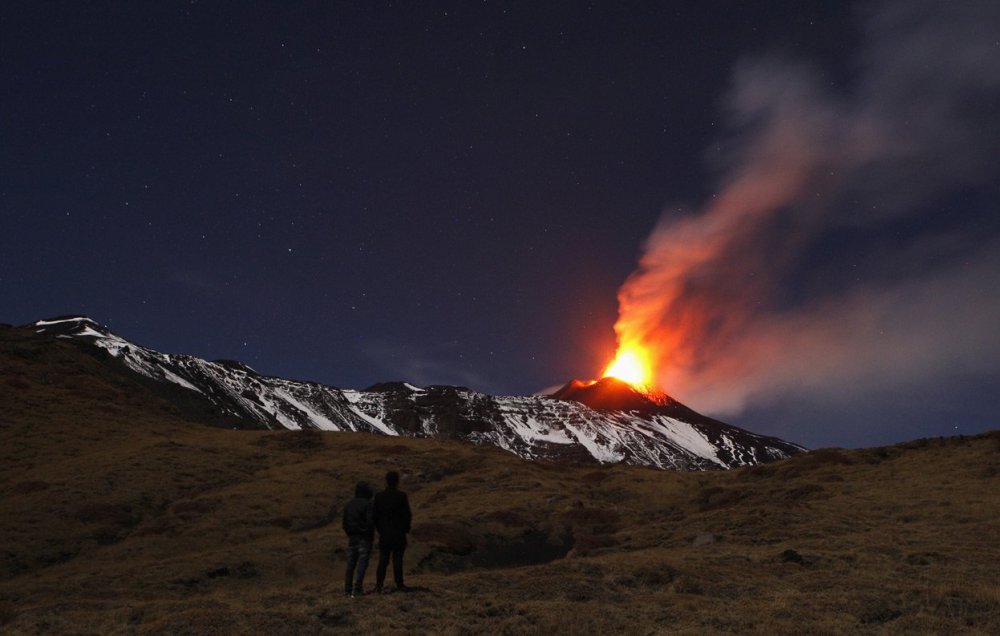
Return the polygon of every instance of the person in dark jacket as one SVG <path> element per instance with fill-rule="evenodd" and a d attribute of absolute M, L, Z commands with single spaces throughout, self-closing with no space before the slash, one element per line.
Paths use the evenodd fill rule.
<path fill-rule="evenodd" d="M 406 494 L 398 489 L 399 475 L 397 471 L 391 471 L 386 474 L 386 489 L 375 495 L 374 507 L 375 511 L 375 525 L 379 533 L 379 561 L 377 565 L 375 591 L 381 593 L 390 556 L 392 560 L 394 582 L 398 591 L 405 591 L 403 572 L 403 554 L 407 545 L 406 536 L 411 526 L 411 511 Z"/>
<path fill-rule="evenodd" d="M 356 485 L 354 498 L 345 507 L 343 513 L 343 528 L 348 537 L 348 552 L 347 569 L 345 575 L 345 595 L 352 597 L 363 595 L 363 581 L 371 552 L 374 536 L 374 525 L 373 492 L 371 486 L 363 480 Z"/>

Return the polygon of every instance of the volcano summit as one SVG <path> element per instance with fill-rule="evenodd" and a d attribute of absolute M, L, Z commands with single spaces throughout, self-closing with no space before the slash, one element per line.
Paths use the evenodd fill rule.
<path fill-rule="evenodd" d="M 803 451 L 802 447 L 776 438 L 757 435 L 697 413 L 663 393 L 642 393 L 621 380 L 607 378 L 588 384 L 574 380 L 550 396 L 491 396 L 464 387 L 439 385 L 420 387 L 404 382 L 381 383 L 359 391 L 262 375 L 242 363 L 231 361 L 209 361 L 186 355 L 165 354 L 130 342 L 87 317 L 75 316 L 39 321 L 16 329 L 31 332 L 54 347 L 70 344 L 77 352 L 96 357 L 117 373 L 143 384 L 170 402 L 190 419 L 217 426 L 251 429 L 316 429 L 457 440 L 500 447 L 523 458 L 598 463 L 623 463 L 684 470 L 723 469 L 781 459 Z"/>

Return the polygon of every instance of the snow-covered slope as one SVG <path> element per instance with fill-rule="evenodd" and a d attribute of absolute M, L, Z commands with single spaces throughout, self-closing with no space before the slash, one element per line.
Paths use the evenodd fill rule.
<path fill-rule="evenodd" d="M 382 383 L 360 391 L 264 376 L 243 364 L 231 361 L 208 361 L 191 356 L 165 354 L 129 342 L 87 317 L 69 317 L 38 321 L 30 326 L 38 333 L 76 342 L 126 372 L 133 372 L 157 384 L 166 397 L 216 424 L 246 428 L 320 429 L 463 440 L 500 447 L 525 458 L 635 464 L 676 469 L 710 469 L 755 464 L 786 457 L 805 449 L 775 438 L 759 436 L 698 414 L 666 396 L 646 396 L 615 380 L 605 379 L 596 384 L 571 383 L 552 396 L 493 396 L 453 386 L 418 387 L 402 382 Z"/>

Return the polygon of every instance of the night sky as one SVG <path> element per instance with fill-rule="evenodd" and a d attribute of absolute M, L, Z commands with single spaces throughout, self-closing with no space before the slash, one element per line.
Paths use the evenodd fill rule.
<path fill-rule="evenodd" d="M 671 341 L 661 368 L 666 390 L 693 408 L 746 428 L 811 446 L 861 446 L 998 428 L 1000 389 L 1000 4 L 993 2 L 795 2 L 695 2 L 2 3 L 0 15 L 0 321 L 17 324 L 62 314 L 86 314 L 136 342 L 165 352 L 242 360 L 263 373 L 358 389 L 385 380 L 459 384 L 490 393 L 523 394 L 599 374 L 614 352 L 621 286 L 673 303 L 652 315 L 649 329 Z"/>

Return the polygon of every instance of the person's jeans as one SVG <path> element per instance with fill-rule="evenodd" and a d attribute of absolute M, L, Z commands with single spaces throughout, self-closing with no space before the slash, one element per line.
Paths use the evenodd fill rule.
<path fill-rule="evenodd" d="M 345 577 L 345 592 L 349 594 L 353 592 L 361 592 L 364 578 L 368 564 L 372 547 L 372 540 L 362 536 L 350 536 L 348 544 L 347 565 Z"/>
<path fill-rule="evenodd" d="M 404 588 L 403 569 L 403 556 L 406 546 L 405 545 L 379 545 L 379 560 L 376 573 L 376 590 L 381 590 L 383 586 L 390 557 L 391 556 L 393 567 L 393 576 L 396 588 Z"/>

